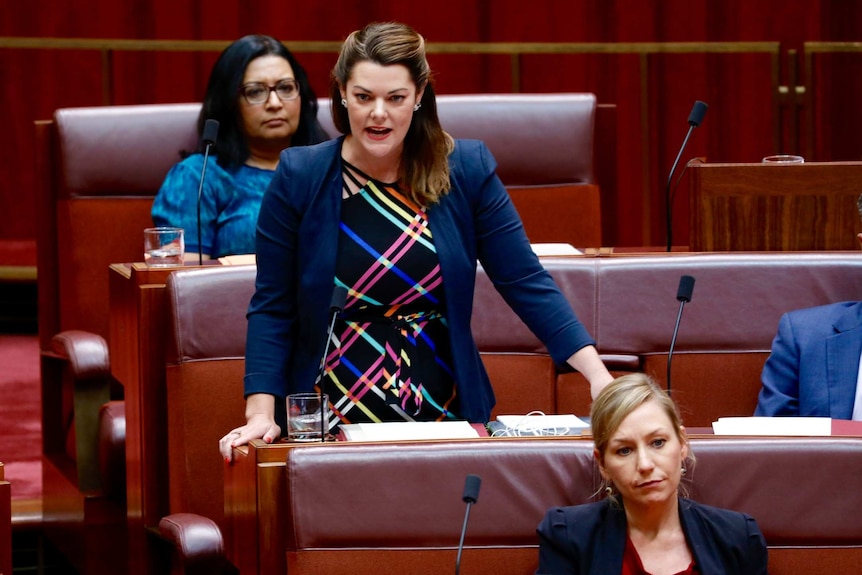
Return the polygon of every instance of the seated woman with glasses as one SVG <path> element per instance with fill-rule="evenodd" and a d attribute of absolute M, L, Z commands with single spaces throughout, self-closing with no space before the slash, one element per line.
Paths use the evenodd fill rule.
<path fill-rule="evenodd" d="M 229 255 L 254 253 L 256 222 L 262 198 L 278 163 L 280 152 L 286 147 L 319 143 L 329 138 L 317 121 L 317 99 L 299 62 L 281 42 L 269 36 L 249 35 L 233 42 L 221 54 L 212 69 L 198 122 L 198 133 L 202 135 L 206 120 L 213 119 L 219 123 L 217 140 L 207 163 L 206 175 L 200 201 L 201 233 L 198 239 L 197 207 L 198 191 L 203 165 L 203 146 L 171 168 L 155 199 L 151 213 L 154 225 L 183 227 L 185 231 L 186 259 L 197 260 L 199 248 L 205 260 Z"/>

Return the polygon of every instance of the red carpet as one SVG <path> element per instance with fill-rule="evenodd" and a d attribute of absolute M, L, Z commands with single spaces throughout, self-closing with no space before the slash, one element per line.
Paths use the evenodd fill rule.
<path fill-rule="evenodd" d="M 32 499 L 41 497 L 41 414 L 38 341 L 35 335 L 0 335 L 0 403 L 0 462 L 4 463 L 6 480 L 11 482 L 12 499 Z"/>

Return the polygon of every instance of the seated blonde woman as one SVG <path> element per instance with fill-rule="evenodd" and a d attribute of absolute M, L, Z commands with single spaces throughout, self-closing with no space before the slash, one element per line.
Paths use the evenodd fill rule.
<path fill-rule="evenodd" d="M 599 393 L 591 408 L 591 423 L 595 444 L 594 456 L 603 480 L 605 497 L 599 502 L 550 509 L 539 526 L 539 574 L 672 575 L 766 574 L 767 570 L 767 546 L 756 521 L 746 514 L 700 504 L 680 494 L 680 480 L 695 463 L 677 408 L 669 396 L 644 374 L 631 374 L 616 379 Z"/>

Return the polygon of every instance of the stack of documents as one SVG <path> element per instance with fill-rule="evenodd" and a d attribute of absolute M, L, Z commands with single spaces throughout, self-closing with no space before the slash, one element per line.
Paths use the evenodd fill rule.
<path fill-rule="evenodd" d="M 580 255 L 583 253 L 570 244 L 564 243 L 530 243 L 531 247 L 535 254 L 540 257 L 551 256 L 565 256 Z"/>
<path fill-rule="evenodd" d="M 417 422 L 405 422 L 343 424 L 339 426 L 339 432 L 346 441 L 386 441 L 409 440 L 478 438 L 480 433 L 467 421 Z"/>
<path fill-rule="evenodd" d="M 528 414 L 526 415 L 499 415 L 496 420 L 497 425 L 491 425 L 495 436 L 519 436 L 542 435 L 546 436 L 559 435 L 580 435 L 584 430 L 589 428 L 589 423 L 571 414 L 558 415 Z"/>
<path fill-rule="evenodd" d="M 827 417 L 723 417 L 712 423 L 713 431 L 716 435 L 774 436 L 832 436 L 832 419 Z"/>

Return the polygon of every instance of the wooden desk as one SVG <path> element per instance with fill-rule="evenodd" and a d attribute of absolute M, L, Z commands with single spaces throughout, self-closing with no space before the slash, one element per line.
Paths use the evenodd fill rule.
<path fill-rule="evenodd" d="M 168 277 L 173 271 L 201 267 L 194 263 L 175 267 L 151 268 L 142 263 L 120 263 L 110 265 L 110 300 L 109 345 L 112 375 L 124 388 L 126 423 L 126 476 L 127 516 L 130 538 L 131 567 L 138 573 L 158 573 L 161 567 L 148 532 L 158 526 L 159 520 L 170 512 L 166 375 L 166 347 L 169 340 L 169 316 L 165 286 Z M 204 262 L 204 267 L 222 265 L 216 260 Z"/>
<path fill-rule="evenodd" d="M 861 228 L 856 202 L 862 190 L 862 162 L 842 162 L 787 164 L 752 163 L 746 164 L 711 164 L 695 161 L 690 164 L 690 251 L 782 251 L 849 250 L 859 249 L 855 235 Z"/>
<path fill-rule="evenodd" d="M 164 423 L 165 389 L 165 353 L 167 313 L 165 307 L 165 283 L 169 274 L 178 268 L 148 268 L 143 263 L 128 264 L 111 264 L 110 269 L 110 305 L 109 344 L 112 375 L 123 385 L 126 408 L 126 448 L 127 514 L 131 522 L 143 521 L 144 526 L 157 525 L 159 519 L 167 513 L 167 462 L 159 459 L 159 453 L 164 454 L 167 443 L 166 427 Z"/>

